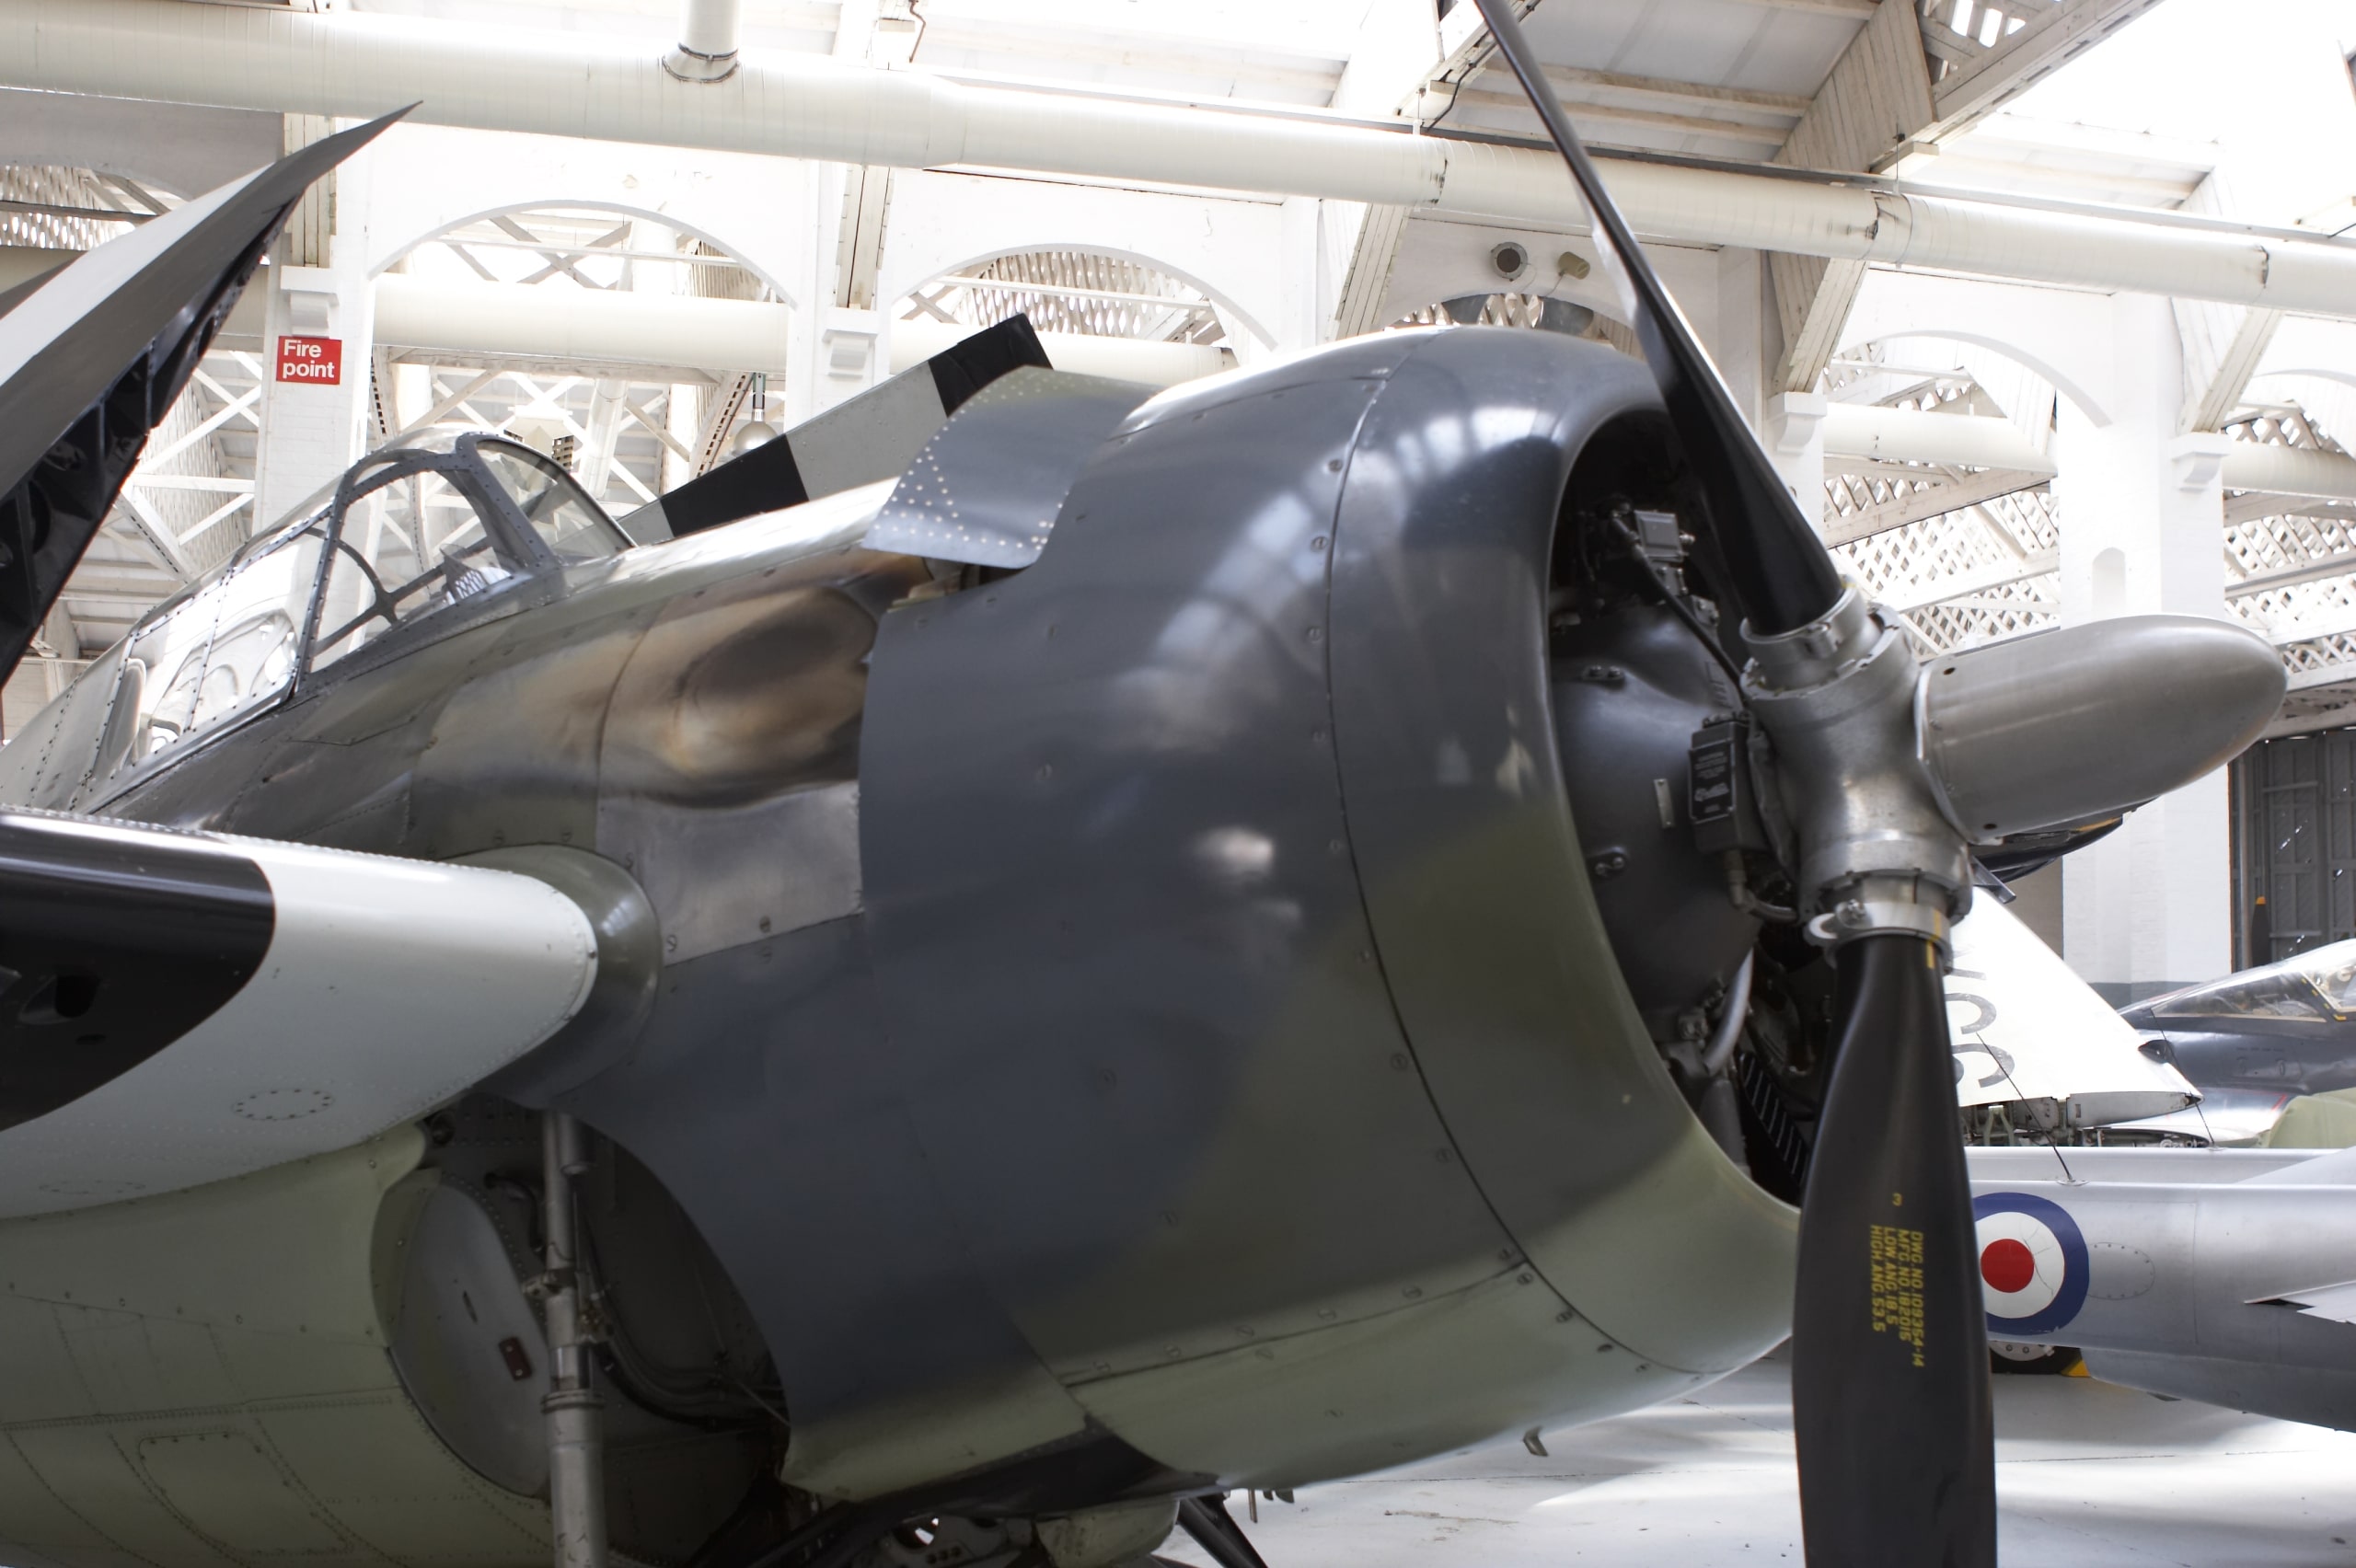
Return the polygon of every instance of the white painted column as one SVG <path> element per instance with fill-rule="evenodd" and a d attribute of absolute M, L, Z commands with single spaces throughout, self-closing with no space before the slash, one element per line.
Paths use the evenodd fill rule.
<path fill-rule="evenodd" d="M 1825 461 L 1822 429 L 1828 399 L 1820 393 L 1786 393 L 1770 384 L 1778 355 L 1769 338 L 1772 310 L 1766 295 L 1761 253 L 1730 247 L 1717 252 L 1715 331 L 1703 341 L 1742 417 L 1752 427 L 1780 477 L 1807 519 L 1820 527 L 1825 507 Z"/>
<path fill-rule="evenodd" d="M 1280 278 L 1279 305 L 1273 329 L 1277 341 L 1265 349 L 1245 331 L 1231 332 L 1228 346 L 1236 351 L 1240 363 L 1249 364 L 1261 358 L 1311 348 L 1323 340 L 1332 319 L 1333 302 L 1324 275 L 1331 271 L 1324 250 L 1328 241 L 1320 202 L 1293 196 L 1283 202 L 1280 222 L 1281 243 L 1276 263 Z"/>
<path fill-rule="evenodd" d="M 2069 398 L 2060 400 L 2055 441 L 2063 623 L 2072 624 L 2119 615 L 2166 612 L 2223 617 L 2222 435 L 2178 435 L 2182 356 L 2174 320 L 2165 301 L 2121 294 L 2089 315 L 2108 319 L 2110 421 L 2100 424 Z M 2116 1003 L 2227 972 L 2230 963 L 2230 830 L 2225 774 L 2221 770 L 2133 813 L 2121 830 L 2064 861 L 2064 955 L 2080 974 Z"/>
<path fill-rule="evenodd" d="M 330 483 L 361 455 L 364 440 L 373 343 L 373 289 L 366 267 L 372 156 L 365 148 L 337 169 L 334 235 L 329 266 L 270 266 L 249 286 L 265 289 L 264 383 L 256 468 L 257 494 L 250 526 L 258 531 L 272 525 L 322 486 Z M 337 363 L 331 381 L 321 369 L 330 354 Z"/>
<path fill-rule="evenodd" d="M 1763 333 L 1764 311 L 1760 252 L 1729 246 L 1716 252 L 1715 331 L 1703 339 L 1703 345 L 1727 387 L 1743 420 L 1756 434 L 1762 430 L 1762 404 L 1771 388 L 1766 386 L 1769 361 Z"/>
<path fill-rule="evenodd" d="M 1769 459 L 1807 518 L 1820 528 L 1824 513 L 1826 465 L 1823 427 L 1829 399 L 1818 392 L 1778 392 L 1762 402 L 1761 432 Z"/>

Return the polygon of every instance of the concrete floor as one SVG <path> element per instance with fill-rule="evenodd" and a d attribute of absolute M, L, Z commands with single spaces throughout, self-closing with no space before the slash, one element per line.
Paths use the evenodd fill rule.
<path fill-rule="evenodd" d="M 1629 1568 L 1698 1568 L 1801 1560 L 1785 1365 L 1770 1359 L 1689 1400 L 1604 1424 L 1548 1434 L 1542 1460 L 1511 1441 L 1377 1476 L 1301 1491 L 1294 1505 L 1264 1500 L 1250 1535 L 1273 1568 L 1552 1568 L 1577 1561 Z M 2085 1378 L 2004 1377 L 1995 1379 L 2002 1558 L 2005 1568 L 2346 1568 L 2356 1563 L 2356 1435 L 2157 1398 Z M 1181 1533 L 1162 1554 L 1204 1568 L 1209 1563 Z"/>

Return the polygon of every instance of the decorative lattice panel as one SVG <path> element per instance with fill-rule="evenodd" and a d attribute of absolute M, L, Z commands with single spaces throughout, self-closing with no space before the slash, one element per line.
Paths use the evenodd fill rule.
<path fill-rule="evenodd" d="M 1213 302 L 1191 284 L 1142 262 L 1083 251 L 1048 250 L 1005 256 L 914 290 L 903 303 L 902 319 L 935 318 L 968 326 L 987 326 L 1023 313 L 1040 331 L 1137 340 L 1208 344 L 1225 340 L 1226 331 Z"/>

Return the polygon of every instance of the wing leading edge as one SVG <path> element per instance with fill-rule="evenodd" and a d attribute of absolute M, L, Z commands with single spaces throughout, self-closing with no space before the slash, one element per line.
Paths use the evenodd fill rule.
<path fill-rule="evenodd" d="M 600 928 L 573 898 L 533 875 L 163 829 L 84 817 L 0 811 L 0 1218 L 66 1209 L 189 1187 L 350 1146 L 432 1110 L 553 1035 L 583 1010 L 599 976 Z"/>

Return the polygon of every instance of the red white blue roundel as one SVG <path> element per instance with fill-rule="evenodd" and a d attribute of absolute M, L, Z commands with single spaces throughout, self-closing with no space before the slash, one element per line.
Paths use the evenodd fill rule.
<path fill-rule="evenodd" d="M 2085 1303 L 2089 1285 L 2089 1252 L 2078 1225 L 2062 1206 L 2050 1200 L 2024 1193 L 1998 1193 L 1974 1198 L 1979 1265 L 1989 1331 L 1998 1337 L 2043 1334 L 2056 1331 L 2073 1320 Z"/>

